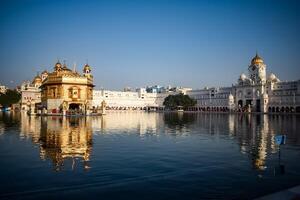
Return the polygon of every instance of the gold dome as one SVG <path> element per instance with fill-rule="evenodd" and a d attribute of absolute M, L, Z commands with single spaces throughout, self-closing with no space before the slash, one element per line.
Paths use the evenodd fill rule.
<path fill-rule="evenodd" d="M 33 79 L 33 83 L 32 81 L 33 84 L 37 83 L 41 83 L 42 82 L 42 78 L 38 75 Z"/>
<path fill-rule="evenodd" d="M 259 64 L 263 64 L 263 59 L 256 53 L 255 57 L 251 60 L 251 65 Z"/>

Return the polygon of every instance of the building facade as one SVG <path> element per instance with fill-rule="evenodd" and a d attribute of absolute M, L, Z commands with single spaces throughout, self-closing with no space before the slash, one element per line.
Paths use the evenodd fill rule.
<path fill-rule="evenodd" d="M 41 107 L 43 108 L 43 112 L 47 111 L 47 114 L 55 114 L 57 113 L 66 114 L 66 112 L 74 112 L 82 114 L 89 114 L 92 102 L 93 88 L 93 77 L 91 73 L 91 68 L 87 63 L 83 69 L 83 74 L 79 74 L 76 70 L 72 70 L 67 67 L 65 63 L 63 66 L 60 62 L 57 62 L 54 67 L 54 72 L 46 73 L 42 75 L 44 79 L 40 87 L 41 91 Z"/>
<path fill-rule="evenodd" d="M 159 93 L 147 92 L 145 88 L 138 88 L 135 92 L 131 91 L 122 91 L 100 90 L 93 90 L 93 107 L 96 108 L 100 107 L 103 100 L 106 104 L 106 109 L 111 110 L 156 110 L 163 109 L 163 102 L 166 97 L 170 94 L 175 94 L 175 92 L 165 93 Z"/>
<path fill-rule="evenodd" d="M 236 84 L 235 84 L 230 87 L 219 87 L 205 88 L 201 90 L 194 90 L 188 91 L 185 93 L 197 100 L 197 105 L 189 110 L 204 111 L 236 111 L 259 112 L 300 112 L 300 80 L 296 81 L 281 81 L 272 72 L 268 77 L 266 71 L 266 65 L 261 57 L 256 54 L 248 67 L 248 76 L 244 74 L 241 74 Z"/>
<path fill-rule="evenodd" d="M 35 107 L 35 104 L 37 104 L 41 102 L 41 91 L 40 87 L 42 83 L 42 79 L 39 74 L 31 81 L 26 81 L 22 83 L 21 88 L 21 109 L 27 111 Z"/>

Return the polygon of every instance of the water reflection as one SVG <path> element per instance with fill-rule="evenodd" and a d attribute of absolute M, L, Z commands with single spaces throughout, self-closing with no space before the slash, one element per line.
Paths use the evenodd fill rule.
<path fill-rule="evenodd" d="M 165 124 L 169 126 L 170 128 L 179 127 L 177 128 L 182 128 L 189 125 L 194 123 L 196 119 L 197 115 L 197 113 L 185 113 L 179 112 L 177 113 L 164 113 L 164 120 Z"/>
<path fill-rule="evenodd" d="M 19 126 L 20 120 L 20 113 L 18 112 L 1 112 L 0 110 L 0 135 L 4 134 L 6 129 L 10 127 Z"/>
<path fill-rule="evenodd" d="M 90 156 L 92 149 L 92 127 L 90 122 L 85 118 L 77 118 L 55 117 L 30 117 L 22 114 L 20 137 L 23 138 L 32 138 L 32 142 L 39 144 L 40 150 L 40 158 L 43 160 L 50 160 L 52 163 L 55 170 L 58 171 L 64 168 L 70 168 L 74 170 L 76 166 L 81 165 L 85 170 L 90 168 L 89 164 Z"/>
<path fill-rule="evenodd" d="M 150 136 L 160 136 L 167 135 L 171 137 L 180 137 L 184 135 L 191 135 L 196 136 L 200 139 L 204 136 L 219 138 L 223 143 L 232 142 L 237 144 L 241 154 L 249 155 L 248 156 L 253 168 L 258 171 L 266 169 L 268 156 L 278 153 L 278 147 L 274 142 L 275 135 L 280 134 L 287 134 L 287 145 L 300 145 L 300 138 L 296 131 L 300 128 L 298 115 L 264 115 L 210 114 L 188 113 L 111 113 L 101 117 L 72 118 L 60 117 L 30 117 L 24 114 L 15 114 L 17 113 L 5 114 L 1 113 L 0 118 L 0 133 L 4 134 L 6 129 L 13 124 L 20 124 L 20 139 L 29 139 L 34 143 L 39 145 L 41 159 L 46 161 L 50 160 L 55 170 L 59 171 L 65 168 L 72 169 L 79 167 L 86 169 L 92 167 L 89 162 L 91 158 L 93 139 L 93 134 L 137 134 L 141 137 Z"/>
<path fill-rule="evenodd" d="M 147 113 L 141 112 L 133 113 L 127 112 L 129 113 L 123 113 L 110 113 L 104 116 L 98 117 L 88 117 L 92 125 L 93 131 L 97 133 L 103 133 L 107 134 L 112 133 L 137 133 L 142 136 L 146 134 L 155 134 L 160 132 L 159 128 L 163 120 L 162 116 L 156 113 Z"/>

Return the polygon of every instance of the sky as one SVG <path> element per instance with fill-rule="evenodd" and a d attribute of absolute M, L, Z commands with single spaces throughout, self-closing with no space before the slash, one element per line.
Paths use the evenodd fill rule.
<path fill-rule="evenodd" d="M 91 66 L 96 88 L 115 89 L 120 90 L 126 87 L 138 88 L 149 85 L 178 86 L 197 88 L 216 86 L 230 86 L 235 83 L 241 73 L 247 73 L 247 67 L 257 51 L 267 66 L 267 73 L 274 73 L 282 80 L 300 80 L 300 74 L 299 58 L 300 52 L 300 1 L 252 0 L 241 0 L 237 1 L 229 0 L 216 1 L 168 0 L 100 0 L 96 1 L 58 0 L 25 0 L 21 1 L 9 0 L 0 0 L 0 83 L 12 87 L 19 85 L 25 80 L 31 80 L 37 73 L 45 70 L 52 71 L 57 60 L 64 61 L 71 69 L 76 62 L 76 70 L 81 71 L 86 61 Z"/>

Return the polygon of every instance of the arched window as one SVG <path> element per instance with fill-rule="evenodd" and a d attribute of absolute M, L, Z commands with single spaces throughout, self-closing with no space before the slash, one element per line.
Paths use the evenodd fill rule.
<path fill-rule="evenodd" d="M 76 99 L 80 98 L 80 89 L 78 87 L 74 86 L 70 88 L 69 89 L 69 96 L 68 94 L 69 98 Z"/>

